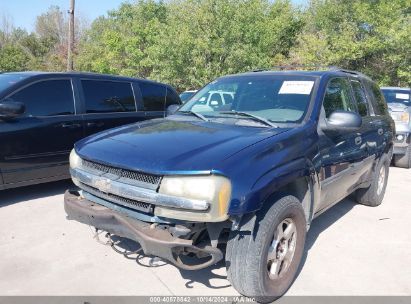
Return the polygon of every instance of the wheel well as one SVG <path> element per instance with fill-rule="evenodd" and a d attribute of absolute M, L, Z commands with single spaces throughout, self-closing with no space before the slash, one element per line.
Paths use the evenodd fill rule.
<path fill-rule="evenodd" d="M 300 201 L 303 207 L 307 222 L 309 224 L 311 220 L 312 206 L 312 202 L 313 198 L 312 193 L 312 187 L 308 177 L 301 177 L 293 181 L 278 189 L 276 192 L 282 193 L 286 193 L 294 196 Z"/>

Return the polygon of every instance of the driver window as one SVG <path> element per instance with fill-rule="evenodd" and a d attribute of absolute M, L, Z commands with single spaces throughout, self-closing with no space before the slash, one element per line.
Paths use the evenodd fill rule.
<path fill-rule="evenodd" d="M 12 100 L 24 103 L 26 108 L 25 115 L 29 117 L 44 116 L 71 115 L 75 114 L 75 110 L 72 86 L 70 79 L 61 79 L 57 80 L 47 80 L 34 83 L 18 91 L 8 98 Z"/>
<path fill-rule="evenodd" d="M 343 78 L 335 78 L 330 80 L 327 86 L 326 91 L 324 98 L 323 105 L 327 119 L 331 114 L 331 113 L 337 110 L 356 111 L 352 98 L 351 99 L 350 85 L 347 79 Z"/>

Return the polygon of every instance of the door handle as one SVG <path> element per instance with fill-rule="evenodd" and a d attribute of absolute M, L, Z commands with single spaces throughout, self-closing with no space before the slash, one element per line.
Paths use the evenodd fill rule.
<path fill-rule="evenodd" d="M 362 141 L 362 138 L 359 136 L 355 137 L 355 141 L 354 139 L 356 145 L 361 145 Z"/>
<path fill-rule="evenodd" d="M 63 128 L 73 129 L 80 128 L 81 126 L 81 124 L 77 123 L 62 123 L 61 126 Z"/>
<path fill-rule="evenodd" d="M 383 135 L 384 133 L 383 129 L 381 128 L 379 128 L 377 132 L 378 132 L 378 135 Z"/>
<path fill-rule="evenodd" d="M 103 127 L 104 125 L 104 123 L 102 122 L 88 122 L 87 125 L 87 127 Z"/>

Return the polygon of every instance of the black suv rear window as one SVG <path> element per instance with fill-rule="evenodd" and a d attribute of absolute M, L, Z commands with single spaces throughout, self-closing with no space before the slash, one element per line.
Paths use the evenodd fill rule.
<path fill-rule="evenodd" d="M 85 99 L 86 113 L 97 113 L 120 112 L 132 112 L 136 111 L 135 101 L 131 83 L 127 82 L 122 82 L 98 80 L 81 80 Z"/>
<path fill-rule="evenodd" d="M 166 99 L 165 101 L 166 95 L 166 87 L 162 85 L 158 84 L 148 83 L 144 82 L 140 82 L 139 84 L 143 99 L 144 107 L 144 111 L 164 111 L 165 107 Z"/>

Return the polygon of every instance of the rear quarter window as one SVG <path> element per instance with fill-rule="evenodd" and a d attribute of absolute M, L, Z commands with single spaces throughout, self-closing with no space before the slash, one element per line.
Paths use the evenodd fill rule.
<path fill-rule="evenodd" d="M 152 83 L 140 82 L 139 84 L 143 100 L 144 108 L 145 111 L 164 111 L 166 104 L 166 88 L 164 85 Z"/>
<path fill-rule="evenodd" d="M 169 88 L 167 88 L 166 105 L 166 107 L 176 104 L 176 105 L 180 105 L 181 103 L 180 97 L 178 96 L 176 92 Z"/>

